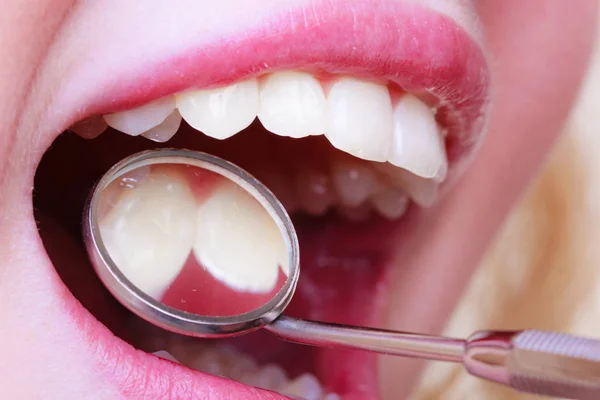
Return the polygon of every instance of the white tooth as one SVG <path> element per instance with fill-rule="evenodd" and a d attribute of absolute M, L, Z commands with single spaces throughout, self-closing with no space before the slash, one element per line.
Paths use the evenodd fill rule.
<path fill-rule="evenodd" d="M 167 96 L 137 108 L 121 112 L 105 115 L 103 117 L 107 124 L 113 128 L 129 135 L 136 136 L 153 128 L 159 125 L 172 113 L 175 108 L 175 100 L 174 96 Z"/>
<path fill-rule="evenodd" d="M 284 385 L 288 382 L 288 377 L 284 370 L 279 366 L 270 364 L 263 367 L 259 370 L 252 374 L 250 374 L 240 380 L 240 382 L 266 390 L 276 390 Z"/>
<path fill-rule="evenodd" d="M 213 375 L 218 376 L 225 376 L 225 371 L 224 367 L 222 363 L 222 357 L 217 350 L 206 350 L 190 362 L 188 366 L 193 369 Z"/>
<path fill-rule="evenodd" d="M 197 209 L 195 199 L 184 178 L 173 171 L 153 170 L 144 180 L 137 182 L 134 188 L 124 188 L 114 205 L 100 222 L 101 237 L 112 259 L 129 280 L 148 295 L 159 298 L 177 276 L 184 265 L 192 249 L 195 231 L 194 217 Z"/>
<path fill-rule="evenodd" d="M 300 208 L 312 215 L 320 215 L 324 214 L 335 199 L 333 191 L 331 187 L 330 177 L 328 174 L 310 170 L 304 170 L 297 173 L 295 182 L 297 197 Z"/>
<path fill-rule="evenodd" d="M 141 134 L 143 136 L 153 141 L 162 143 L 167 141 L 171 139 L 175 134 L 179 128 L 182 120 L 183 119 L 176 108 L 161 124 Z"/>
<path fill-rule="evenodd" d="M 347 160 L 335 160 L 332 165 L 332 185 L 336 190 L 342 204 L 348 207 L 355 207 L 362 203 L 374 192 L 378 190 L 381 186 L 376 174 L 369 165 L 361 161 L 355 162 Z"/>
<path fill-rule="evenodd" d="M 394 136 L 392 148 L 388 159 L 391 164 L 408 170 L 421 177 L 441 181 L 445 178 L 448 167 L 444 141 L 438 129 L 436 121 L 432 112 L 428 106 L 413 95 L 405 94 L 399 101 L 394 110 Z"/>
<path fill-rule="evenodd" d="M 239 381 L 243 383 L 242 380 L 249 375 L 256 373 L 258 367 L 256 363 L 250 358 L 241 354 L 237 354 L 235 357 L 231 357 L 228 364 L 227 373 L 227 377 L 233 380 Z"/>
<path fill-rule="evenodd" d="M 132 170 L 122 175 L 111 183 L 102 191 L 98 205 L 98 216 L 99 220 L 103 219 L 109 211 L 113 209 L 114 206 L 122 195 L 124 190 L 137 188 L 136 187 L 147 178 L 150 172 L 150 166 L 144 166 Z"/>
<path fill-rule="evenodd" d="M 332 86 L 328 95 L 329 114 L 329 122 L 326 135 L 329 140 L 336 148 L 363 159 L 374 161 L 386 161 L 393 138 L 393 123 L 392 106 L 388 89 L 384 86 L 351 78 L 342 78 Z"/>
<path fill-rule="evenodd" d="M 93 139 L 97 137 L 101 134 L 107 129 L 108 125 L 101 116 L 93 116 L 77 123 L 70 127 L 69 129 L 80 136 L 86 139 Z"/>
<path fill-rule="evenodd" d="M 180 364 L 180 362 L 171 355 L 171 354 L 164 350 L 162 350 L 152 353 L 154 355 L 160 358 L 161 358 Z"/>
<path fill-rule="evenodd" d="M 323 392 L 320 384 L 314 375 L 308 373 L 300 376 L 288 383 L 277 391 L 284 395 L 299 397 L 308 400 L 319 400 L 323 397 Z"/>
<path fill-rule="evenodd" d="M 234 182 L 225 182 L 215 189 L 208 199 L 200 207 L 197 222 L 197 230 L 194 251 L 196 258 L 206 270 L 223 283 L 238 290 L 259 293 L 266 293 L 273 289 L 278 279 L 280 268 L 287 275 L 289 271 L 287 248 L 280 231 L 274 221 L 260 203 Z"/>
<path fill-rule="evenodd" d="M 218 347 L 198 352 L 190 359 L 190 363 L 191 367 L 202 371 L 229 378 L 229 379 L 238 380 L 243 377 L 256 372 L 258 369 L 256 364 L 253 360 L 231 348 L 223 347 Z"/>
<path fill-rule="evenodd" d="M 418 206 L 425 207 L 431 207 L 437 198 L 439 184 L 432 180 L 419 177 L 406 170 L 394 166 L 388 163 L 372 163 L 374 169 L 381 173 L 383 177 L 392 185 L 400 188 L 408 194 Z"/>
<path fill-rule="evenodd" d="M 395 219 L 404 214 L 408 207 L 409 199 L 407 195 L 400 191 L 395 189 L 390 188 L 372 196 L 371 201 L 377 211 L 383 216 L 389 219 Z"/>
<path fill-rule="evenodd" d="M 177 106 L 181 115 L 189 125 L 209 136 L 218 139 L 225 139 L 230 137 L 249 126 L 256 117 L 259 109 L 259 93 L 257 80 L 255 78 L 220 88 L 208 90 L 198 90 L 186 92 L 177 95 Z"/>
<path fill-rule="evenodd" d="M 326 110 L 327 104 L 323 90 L 318 80 L 308 73 L 292 71 L 288 72 L 279 72 L 268 75 L 261 83 L 260 94 L 260 109 L 258 116 L 263 126 L 268 130 L 278 135 L 298 138 L 325 133 L 326 127 Z"/>

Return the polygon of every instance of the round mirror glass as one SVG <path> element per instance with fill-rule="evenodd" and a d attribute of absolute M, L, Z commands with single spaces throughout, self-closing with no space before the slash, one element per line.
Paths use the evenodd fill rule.
<path fill-rule="evenodd" d="M 91 233 L 101 257 L 92 257 L 96 268 L 108 268 L 121 282 L 134 288 L 133 294 L 143 293 L 141 300 L 152 299 L 159 307 L 187 318 L 194 316 L 222 318 L 252 314 L 257 318 L 276 305 L 287 304 L 286 294 L 293 290 L 298 271 L 295 237 L 288 217 L 283 208 L 270 192 L 256 180 L 235 166 L 217 158 L 202 153 L 180 150 L 149 151 L 126 159 L 107 173 L 98 185 L 90 203 Z M 115 285 L 112 279 L 107 285 Z"/>

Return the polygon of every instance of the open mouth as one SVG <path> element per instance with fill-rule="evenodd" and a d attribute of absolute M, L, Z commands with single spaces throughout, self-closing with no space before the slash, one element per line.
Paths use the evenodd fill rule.
<path fill-rule="evenodd" d="M 93 346 L 102 348 L 101 363 L 113 375 L 110 379 L 125 396 L 188 398 L 189 393 L 209 392 L 214 397 L 267 398 L 273 394 L 256 388 L 304 399 L 346 399 L 379 398 L 376 355 L 358 351 L 319 349 L 284 343 L 261 332 L 219 341 L 191 339 L 164 332 L 129 314 L 104 290 L 86 259 L 80 236 L 81 209 L 93 184 L 115 163 L 135 152 L 156 147 L 178 147 L 202 151 L 227 159 L 252 173 L 276 194 L 291 215 L 300 239 L 301 275 L 296 295 L 285 313 L 297 317 L 367 326 L 382 326 L 389 284 L 397 267 L 394 253 L 417 223 L 416 215 L 438 203 L 480 143 L 488 104 L 489 74 L 482 50 L 470 34 L 445 14 L 411 3 L 381 3 L 379 8 L 356 10 L 342 2 L 327 2 L 311 15 L 298 8 L 303 21 L 276 14 L 243 31 L 242 40 L 233 40 L 234 32 L 171 56 L 112 70 L 111 57 L 88 70 L 96 78 L 85 94 L 67 81 L 65 92 L 78 102 L 67 108 L 70 128 L 56 139 L 40 163 L 36 176 L 34 205 L 42 239 L 56 270 L 74 297 L 87 309 L 78 314 L 78 326 Z M 386 27 L 381 33 L 373 26 Z"/>

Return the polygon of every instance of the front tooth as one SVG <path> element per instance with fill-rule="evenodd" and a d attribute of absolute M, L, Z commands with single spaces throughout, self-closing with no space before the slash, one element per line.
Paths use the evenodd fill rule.
<path fill-rule="evenodd" d="M 389 219 L 395 219 L 404 214 L 408 207 L 409 199 L 407 195 L 398 190 L 390 188 L 372 196 L 371 201 L 374 207 L 380 214 Z"/>
<path fill-rule="evenodd" d="M 323 395 L 323 391 L 319 382 L 315 376 L 309 373 L 307 373 L 298 377 L 278 390 L 278 392 L 284 395 L 299 397 L 308 400 L 320 400 Z"/>
<path fill-rule="evenodd" d="M 394 136 L 392 148 L 388 160 L 392 164 L 410 171 L 419 176 L 440 181 L 445 178 L 448 167 L 444 141 L 438 130 L 437 123 L 431 110 L 428 106 L 413 95 L 405 94 L 399 101 L 394 110 Z"/>
<path fill-rule="evenodd" d="M 192 249 L 195 231 L 196 202 L 184 178 L 173 171 L 154 167 L 152 172 L 144 179 L 131 188 L 124 187 L 116 202 L 100 222 L 100 232 L 108 253 L 119 268 L 130 281 L 147 294 L 159 299 L 181 270 Z"/>
<path fill-rule="evenodd" d="M 197 90 L 185 92 L 177 95 L 177 106 L 181 115 L 189 125 L 209 136 L 218 139 L 227 139 L 249 126 L 256 117 L 259 109 L 259 93 L 257 80 L 253 78 L 243 82 L 220 88 L 209 90 Z"/>
<path fill-rule="evenodd" d="M 105 115 L 103 117 L 107 124 L 113 128 L 129 135 L 136 136 L 153 128 L 159 125 L 172 113 L 175 108 L 175 100 L 174 96 L 167 96 L 137 108 L 121 112 Z"/>
<path fill-rule="evenodd" d="M 357 157 L 373 161 L 386 161 L 393 138 L 393 125 L 392 104 L 387 87 L 351 78 L 342 78 L 332 86 L 328 95 L 329 114 L 329 122 L 326 136 L 335 147 Z"/>
<path fill-rule="evenodd" d="M 101 116 L 94 116 L 79 122 L 70 127 L 69 129 L 85 139 L 93 139 L 97 137 L 101 134 L 107 129 L 108 125 Z"/>
<path fill-rule="evenodd" d="M 263 126 L 268 130 L 278 135 L 299 138 L 311 135 L 325 133 L 326 125 L 326 110 L 327 104 L 320 82 L 310 74 L 301 72 L 278 72 L 269 75 L 261 82 L 260 95 L 260 109 L 258 116 Z"/>
<path fill-rule="evenodd" d="M 375 173 L 365 162 L 355 162 L 344 160 L 337 160 L 332 165 L 332 183 L 340 198 L 340 202 L 345 206 L 350 207 L 356 207 L 362 203 L 374 192 L 381 186 Z"/>
<path fill-rule="evenodd" d="M 167 141 L 171 139 L 179 129 L 182 119 L 181 115 L 179 114 L 178 110 L 175 109 L 161 124 L 141 134 L 143 136 L 153 141 L 162 143 Z"/>
<path fill-rule="evenodd" d="M 418 205 L 422 207 L 431 207 L 437 198 L 439 185 L 433 180 L 421 178 L 404 169 L 396 167 L 388 163 L 372 163 L 373 168 L 386 180 L 392 185 L 401 189 L 407 193 L 414 201 Z"/>
<path fill-rule="evenodd" d="M 235 289 L 257 293 L 268 293 L 274 288 L 279 276 L 280 268 L 287 276 L 289 272 L 287 248 L 280 231 L 274 221 L 261 204 L 243 189 L 233 182 L 225 182 L 213 191 L 208 199 L 201 204 L 197 220 L 197 233 L 194 245 L 194 253 L 200 264 L 218 280 Z"/>

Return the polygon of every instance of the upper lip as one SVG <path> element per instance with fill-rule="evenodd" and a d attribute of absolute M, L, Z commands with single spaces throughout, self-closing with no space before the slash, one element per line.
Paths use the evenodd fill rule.
<path fill-rule="evenodd" d="M 189 88 L 219 86 L 275 70 L 297 69 L 388 80 L 413 93 L 424 95 L 436 103 L 437 118 L 449 132 L 448 157 L 451 166 L 471 154 L 483 131 L 489 103 L 490 73 L 485 54 L 475 37 L 449 17 L 413 2 L 384 1 L 367 8 L 364 1 L 342 0 L 315 3 L 309 10 L 299 5 L 294 10 L 276 11 L 256 21 L 230 21 L 230 25 L 240 25 L 237 29 L 225 28 L 207 33 L 200 30 L 192 23 L 179 29 L 178 35 L 188 34 L 197 40 L 183 39 L 170 47 L 144 42 L 156 40 L 149 32 L 170 32 L 177 15 L 145 22 L 148 32 L 130 31 L 116 27 L 114 31 L 103 29 L 101 35 L 86 33 L 90 41 L 85 48 L 78 48 L 69 71 L 69 78 L 55 96 L 55 110 L 71 110 L 60 119 L 70 124 L 91 115 L 125 110 Z M 76 44 L 63 43 L 63 48 L 70 49 L 80 43 L 78 32 L 66 32 L 65 36 L 73 37 Z M 136 14 L 132 14 L 126 23 L 136 26 Z M 90 27 L 82 22 L 75 27 Z M 187 24 L 192 20 L 180 16 Z"/>
<path fill-rule="evenodd" d="M 315 5 L 309 13 L 302 7 L 286 13 L 276 13 L 251 24 L 241 23 L 242 28 L 202 38 L 192 47 L 153 54 L 152 48 L 140 44 L 144 51 L 132 49 L 128 55 L 126 46 L 115 45 L 121 39 L 107 28 L 102 39 L 105 46 L 90 43 L 82 50 L 90 53 L 73 55 L 80 61 L 72 65 L 69 79 L 56 94 L 52 112 L 68 125 L 88 116 L 127 109 L 188 88 L 221 85 L 274 70 L 301 69 L 338 74 L 383 78 L 411 92 L 433 95 L 439 105 L 439 118 L 454 139 L 449 150 L 449 161 L 453 163 L 471 153 L 482 132 L 488 104 L 490 76 L 484 52 L 470 34 L 450 18 L 412 2 L 379 2 L 371 7 L 351 6 L 349 0 L 338 0 Z M 115 381 L 120 388 L 144 385 L 138 392 L 150 398 L 157 398 L 168 391 L 173 399 L 182 394 L 186 397 L 203 385 L 212 384 L 214 391 L 231 390 L 209 379 L 199 383 L 197 376 L 159 361 L 165 374 L 152 373 L 146 356 L 133 352 L 122 342 L 117 342 L 96 323 L 84 323 L 79 326 L 88 339 L 104 342 L 99 348 L 100 365 L 123 372 Z M 115 46 L 114 53 L 97 57 L 88 57 L 104 48 L 110 52 L 110 42 Z M 148 29 L 166 29 L 175 19 L 165 19 L 161 22 L 167 25 L 152 24 Z M 77 38 L 76 31 L 65 35 L 64 48 L 69 49 L 67 36 Z M 151 379 L 130 380 L 139 375 L 153 375 Z M 143 42 L 143 35 L 138 34 L 133 43 Z M 81 308 L 88 321 L 92 316 Z M 146 357 L 141 364 L 139 357 Z M 177 381 L 171 379 L 177 373 Z"/>

